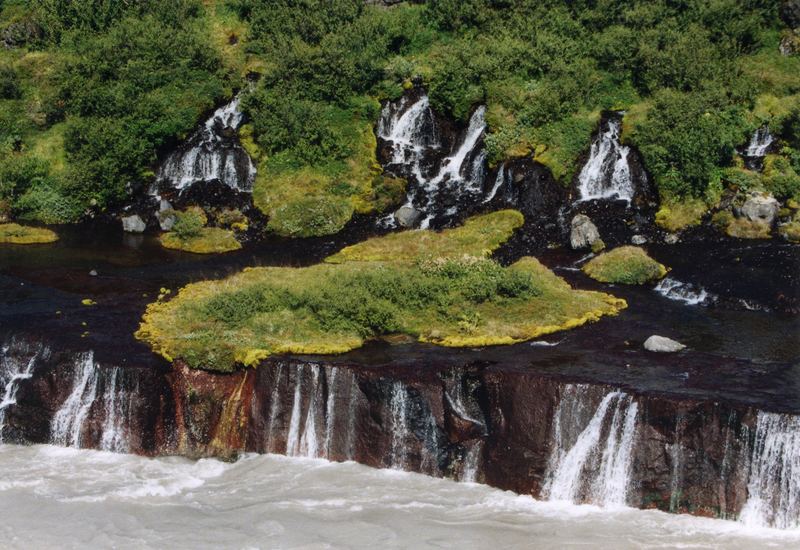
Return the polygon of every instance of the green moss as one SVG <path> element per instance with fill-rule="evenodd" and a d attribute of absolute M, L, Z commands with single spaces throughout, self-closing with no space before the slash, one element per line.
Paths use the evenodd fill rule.
<path fill-rule="evenodd" d="M 664 201 L 656 214 L 656 223 L 661 227 L 671 232 L 680 231 L 689 227 L 699 225 L 708 208 L 704 201 L 700 199 L 689 199 L 677 200 L 676 199 Z"/>
<path fill-rule="evenodd" d="M 33 244 L 50 243 L 58 240 L 58 236 L 52 231 L 47 229 L 19 225 L 15 223 L 7 223 L 5 224 L 0 224 L 0 244 L 4 243 L 15 244 Z"/>
<path fill-rule="evenodd" d="M 778 230 L 779 234 L 787 240 L 796 243 L 800 243 L 800 221 L 794 221 L 779 225 Z"/>
<path fill-rule="evenodd" d="M 190 236 L 180 237 L 176 232 L 170 232 L 160 235 L 160 243 L 166 248 L 175 249 L 198 254 L 209 254 L 222 253 L 240 249 L 241 245 L 234 235 L 232 231 L 214 227 L 202 227 L 195 233 Z"/>
<path fill-rule="evenodd" d="M 465 255 L 477 257 L 487 257 L 511 236 L 524 222 L 524 217 L 516 210 L 505 210 L 469 218 L 463 226 L 437 232 L 421 230 L 392 233 L 378 239 L 370 239 L 361 243 L 347 247 L 325 260 L 331 263 L 358 262 L 412 262 L 431 257 L 436 258 L 446 257 L 455 258 Z"/>
<path fill-rule="evenodd" d="M 743 218 L 737 218 L 730 221 L 726 230 L 727 235 L 731 237 L 743 239 L 769 239 L 771 230 L 769 226 L 763 222 L 753 221 Z"/>
<path fill-rule="evenodd" d="M 137 335 L 168 359 L 182 358 L 192 366 L 229 372 L 238 364 L 254 365 L 267 356 L 282 353 L 338 354 L 361 346 L 366 339 L 399 334 L 446 346 L 477 346 L 514 343 L 572 327 L 618 312 L 626 303 L 605 293 L 575 290 L 533 258 L 524 258 L 506 269 L 490 259 L 461 254 L 467 250 L 482 254 L 497 238 L 484 235 L 484 241 L 467 248 L 466 234 L 453 230 L 435 234 L 431 257 L 419 249 L 409 250 L 406 241 L 384 236 L 364 242 L 362 250 L 385 251 L 390 260 L 325 263 L 305 268 L 251 268 L 221 281 L 208 281 L 187 285 L 171 301 L 160 301 L 149 305 Z M 468 232 L 477 235 L 474 225 Z"/>
<path fill-rule="evenodd" d="M 584 273 L 596 280 L 606 283 L 635 284 L 643 284 L 663 278 L 668 270 L 661 264 L 649 257 L 642 248 L 631 246 L 621 246 L 594 258 L 583 267 Z"/>

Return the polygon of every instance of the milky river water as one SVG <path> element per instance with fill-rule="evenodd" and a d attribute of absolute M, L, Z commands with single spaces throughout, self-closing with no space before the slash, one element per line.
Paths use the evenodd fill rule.
<path fill-rule="evenodd" d="M 232 463 L 209 460 L 192 461 L 178 458 L 150 459 L 136 456 L 45 446 L 0 445 L 0 546 L 12 548 L 213 548 L 480 548 L 742 548 L 800 548 L 800 531 L 754 530 L 734 522 L 622 508 L 613 510 L 544 502 L 474 484 L 457 483 L 404 472 L 371 469 L 354 463 L 337 464 L 319 460 L 250 455 Z"/>

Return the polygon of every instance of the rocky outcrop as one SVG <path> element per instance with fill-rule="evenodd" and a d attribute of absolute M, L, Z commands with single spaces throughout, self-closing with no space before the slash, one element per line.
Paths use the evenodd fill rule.
<path fill-rule="evenodd" d="M 123 231 L 131 233 L 143 233 L 146 229 L 146 225 L 140 216 L 133 214 L 135 215 L 125 216 L 121 218 Z"/>
<path fill-rule="evenodd" d="M 751 222 L 763 223 L 768 226 L 772 226 L 774 224 L 780 209 L 780 204 L 773 196 L 765 194 L 752 194 L 747 199 L 741 208 L 741 212 L 744 217 Z"/>
<path fill-rule="evenodd" d="M 6 441 L 46 442 L 140 453 L 231 458 L 242 452 L 266 452 L 354 461 L 376 467 L 410 470 L 441 477 L 475 481 L 541 498 L 567 498 L 576 502 L 613 503 L 719 517 L 736 517 L 749 497 L 751 461 L 767 459 L 759 453 L 759 432 L 786 429 L 797 417 L 760 412 L 748 406 L 723 401 L 639 393 L 600 384 L 578 383 L 540 372 L 481 363 L 442 367 L 363 366 L 277 358 L 258 367 L 226 375 L 190 369 L 180 363 L 164 370 L 110 367 L 97 364 L 89 354 L 44 353 L 33 359 L 32 377 L 18 388 L 16 406 L 2 413 L 2 433 Z M 17 365 L 28 364 L 31 348 L 17 350 Z"/>
<path fill-rule="evenodd" d="M 577 250 L 591 247 L 601 237 L 596 227 L 588 216 L 582 214 L 578 214 L 571 220 L 570 244 L 573 249 Z"/>
<path fill-rule="evenodd" d="M 407 228 L 415 227 L 419 222 L 422 217 L 423 213 L 416 209 L 410 206 L 403 206 L 394 212 L 394 216 L 397 223 L 400 227 Z"/>
<path fill-rule="evenodd" d="M 672 339 L 657 335 L 652 335 L 644 342 L 643 347 L 647 350 L 653 352 L 677 352 L 686 348 L 686 346 Z"/>

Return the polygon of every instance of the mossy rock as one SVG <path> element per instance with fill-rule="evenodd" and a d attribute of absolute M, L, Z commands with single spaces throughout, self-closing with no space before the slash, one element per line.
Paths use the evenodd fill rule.
<path fill-rule="evenodd" d="M 614 283 L 636 285 L 655 281 L 664 277 L 668 271 L 666 267 L 648 256 L 646 252 L 641 248 L 633 246 L 621 246 L 594 258 L 583 267 L 583 272 L 595 280 L 606 283 Z"/>
<path fill-rule="evenodd" d="M 512 344 L 598 320 L 603 315 L 613 315 L 626 306 L 626 302 L 606 293 L 576 290 L 534 258 L 523 258 L 507 268 L 486 257 L 491 249 L 510 236 L 522 216 L 516 212 L 505 211 L 479 217 L 466 226 L 442 232 L 418 231 L 404 233 L 418 240 L 424 240 L 430 247 L 410 247 L 408 237 L 397 239 L 397 234 L 371 239 L 332 262 L 302 268 L 282 267 L 249 268 L 224 280 L 196 282 L 181 289 L 173 300 L 165 301 L 166 296 L 149 305 L 136 336 L 170 361 L 179 357 L 194 367 L 228 372 L 238 365 L 254 366 L 268 356 L 284 353 L 325 354 L 343 353 L 362 346 L 367 339 L 400 335 L 415 340 L 453 347 Z M 379 252 L 376 259 L 367 259 L 365 253 Z"/>
<path fill-rule="evenodd" d="M 0 244 L 8 243 L 9 244 L 38 244 L 51 243 L 58 240 L 56 233 L 48 229 L 36 227 L 24 226 L 14 223 L 7 223 L 5 224 L 0 224 Z"/>
<path fill-rule="evenodd" d="M 744 239 L 769 239 L 771 231 L 769 226 L 765 223 L 757 221 L 753 221 L 743 218 L 737 218 L 730 221 L 726 229 L 726 233 L 729 237 Z"/>
<path fill-rule="evenodd" d="M 779 234 L 787 240 L 794 243 L 800 243 L 800 221 L 794 221 L 789 223 L 783 224 L 778 227 Z"/>
<path fill-rule="evenodd" d="M 160 240 L 161 244 L 166 248 L 180 250 L 193 253 L 202 254 L 209 254 L 222 253 L 240 249 L 241 245 L 234 235 L 232 231 L 214 227 L 206 227 L 199 230 L 198 234 L 188 237 L 182 238 L 173 232 L 166 233 L 161 235 Z"/>
<path fill-rule="evenodd" d="M 681 201 L 668 201 L 662 204 L 655 217 L 656 224 L 660 227 L 674 233 L 693 226 L 699 225 L 708 209 L 706 203 L 699 199 L 688 199 Z"/>

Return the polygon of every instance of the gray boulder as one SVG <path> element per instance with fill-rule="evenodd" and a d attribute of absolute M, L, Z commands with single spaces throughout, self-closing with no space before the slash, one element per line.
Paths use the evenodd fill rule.
<path fill-rule="evenodd" d="M 124 232 L 135 233 L 142 233 L 146 230 L 146 225 L 139 215 L 129 215 L 121 218 Z"/>
<path fill-rule="evenodd" d="M 654 352 L 677 352 L 686 348 L 686 346 L 676 341 L 666 337 L 655 335 L 651 335 L 644 343 L 644 348 L 649 351 Z"/>
<path fill-rule="evenodd" d="M 572 248 L 576 250 L 591 247 L 593 243 L 601 238 L 598 230 L 589 217 L 583 214 L 578 214 L 572 219 L 571 223 L 570 244 Z"/>
<path fill-rule="evenodd" d="M 746 201 L 741 209 L 741 214 L 750 221 L 763 223 L 771 227 L 775 221 L 780 208 L 779 202 L 771 195 L 767 194 L 752 194 Z"/>
<path fill-rule="evenodd" d="M 410 206 L 402 206 L 393 214 L 398 225 L 405 228 L 415 227 L 422 217 L 423 213 L 416 209 Z"/>
<path fill-rule="evenodd" d="M 635 245 L 642 245 L 648 242 L 647 238 L 645 236 L 641 235 L 634 235 L 631 239 L 632 244 Z"/>
<path fill-rule="evenodd" d="M 677 244 L 680 240 L 679 236 L 677 234 L 673 233 L 669 233 L 664 237 L 664 242 L 667 244 Z"/>

